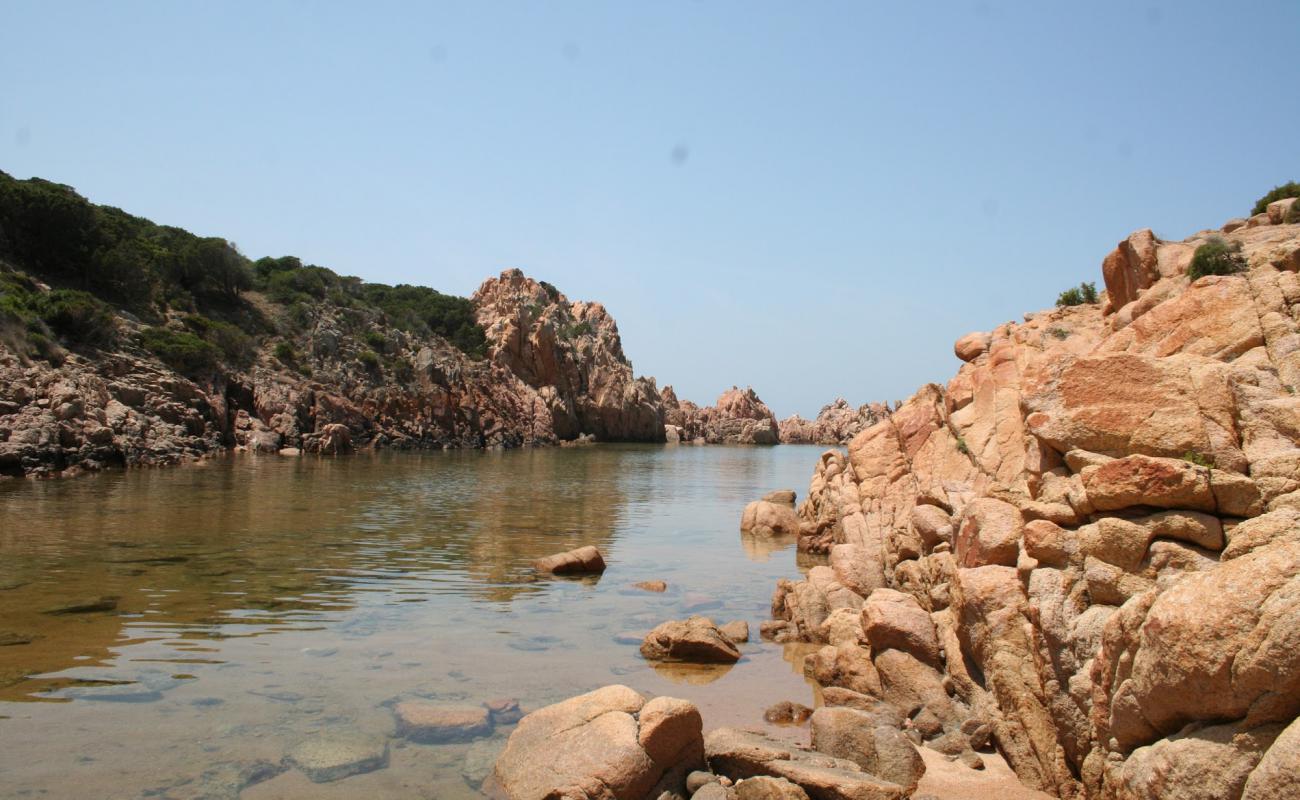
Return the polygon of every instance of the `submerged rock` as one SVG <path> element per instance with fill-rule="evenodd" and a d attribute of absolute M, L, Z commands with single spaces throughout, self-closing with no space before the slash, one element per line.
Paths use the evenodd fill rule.
<path fill-rule="evenodd" d="M 373 771 L 387 766 L 389 755 L 387 740 L 382 737 L 359 735 L 333 736 L 326 735 L 305 741 L 293 748 L 286 756 L 285 763 L 302 771 L 312 782 L 321 783 L 335 781 L 349 776 Z"/>
<path fill-rule="evenodd" d="M 51 615 L 63 615 L 114 611 L 117 607 L 119 598 L 115 596 L 99 596 L 101 597 L 88 598 L 69 601 L 42 610 L 41 613 Z"/>
<path fill-rule="evenodd" d="M 489 708 L 483 707 L 442 705 L 412 701 L 397 703 L 394 709 L 398 735 L 413 741 L 431 744 L 458 741 L 466 741 L 489 735 L 492 730 Z"/>

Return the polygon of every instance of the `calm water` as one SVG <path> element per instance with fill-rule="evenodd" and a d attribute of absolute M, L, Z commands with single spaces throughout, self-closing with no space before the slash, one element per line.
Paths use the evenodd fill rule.
<path fill-rule="evenodd" d="M 728 724 L 762 725 L 762 709 L 781 698 L 812 704 L 814 690 L 798 673 L 803 651 L 757 641 L 775 579 L 799 574 L 793 544 L 743 541 L 737 526 L 743 504 L 774 488 L 805 490 L 819 447 L 764 448 L 600 446 L 530 451 L 363 455 L 339 459 L 234 457 L 190 467 L 98 475 L 64 481 L 0 483 L 0 796 L 76 798 L 474 797 L 471 780 L 509 733 L 507 726 L 479 743 L 431 746 L 393 739 L 392 702 L 418 698 L 473 705 L 494 697 L 516 697 L 527 710 L 610 682 L 691 699 L 701 705 L 707 727 Z M 629 635 L 692 612 L 750 622 L 753 639 L 733 668 L 655 668 L 643 661 Z M 297 743 L 319 737 L 353 737 L 390 746 L 386 768 L 318 785 L 293 769 L 237 792 L 248 774 L 279 763 Z M 533 558 L 584 544 L 600 546 L 610 567 L 599 580 L 538 580 L 527 565 Z M 632 589 L 632 583 L 655 578 L 670 583 L 664 595 Z M 103 599 L 117 598 L 113 610 L 55 613 Z"/>

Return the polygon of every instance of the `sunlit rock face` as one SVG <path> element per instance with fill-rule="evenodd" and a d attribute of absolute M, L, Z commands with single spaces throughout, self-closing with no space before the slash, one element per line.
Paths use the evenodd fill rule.
<path fill-rule="evenodd" d="M 556 436 L 567 440 L 586 433 L 602 440 L 664 441 L 663 402 L 653 379 L 635 377 L 623 350 L 616 322 L 600 302 L 571 302 L 552 285 L 531 279 L 516 268 L 484 282 L 473 296 L 477 318 L 488 336 L 490 359 L 535 389 L 545 401 Z"/>
<path fill-rule="evenodd" d="M 1053 309 L 961 338 L 953 349 L 962 364 L 947 385 L 929 385 L 819 460 L 800 510 L 800 550 L 831 553 L 830 565 L 777 588 L 772 609 L 783 632 L 826 645 L 809 662 L 809 674 L 838 693 L 836 705 L 894 708 L 906 729 L 953 756 L 994 743 L 1025 782 L 1065 798 L 1252 798 L 1293 783 L 1284 765 L 1296 763 L 1295 722 L 1300 709 L 1300 420 L 1300 228 L 1264 218 L 1171 243 L 1139 230 L 1103 260 L 1101 302 Z M 1240 247 L 1244 271 L 1192 281 L 1185 274 L 1196 248 L 1213 233 Z"/>

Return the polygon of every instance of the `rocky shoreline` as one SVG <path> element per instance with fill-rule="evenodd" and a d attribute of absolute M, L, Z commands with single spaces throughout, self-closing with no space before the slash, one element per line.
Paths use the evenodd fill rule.
<path fill-rule="evenodd" d="M 797 538 L 800 551 L 826 554 L 829 562 L 777 587 L 763 638 L 821 644 L 804 669 L 820 686 L 823 704 L 811 715 L 809 749 L 732 728 L 704 733 L 690 704 L 610 686 L 544 711 L 582 755 L 534 788 L 513 778 L 528 759 L 510 745 L 496 766 L 494 786 L 502 797 L 807 798 L 840 800 L 915 796 L 930 751 L 978 770 L 988 758 L 1004 758 L 1031 795 L 1089 799 L 1258 800 L 1295 796 L 1300 787 L 1300 457 L 1300 225 L 1283 223 L 1290 200 L 1259 216 L 1171 243 L 1139 230 L 1102 262 L 1106 291 L 1099 303 L 1066 306 L 958 340 L 954 350 L 965 365 L 946 386 L 930 385 L 819 459 L 808 496 L 795 512 L 788 493 L 775 493 L 746 507 L 741 526 L 747 536 Z M 1221 239 L 1242 258 L 1239 272 L 1189 279 L 1187 267 L 1201 246 Z M 672 744 L 649 753 L 658 717 L 644 713 L 653 703 L 675 709 Z"/>

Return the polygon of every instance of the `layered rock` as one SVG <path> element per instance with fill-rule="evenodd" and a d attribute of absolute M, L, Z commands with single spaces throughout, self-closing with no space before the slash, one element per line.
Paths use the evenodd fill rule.
<path fill-rule="evenodd" d="M 1141 230 L 1121 243 L 1102 263 L 1107 291 L 1100 304 L 1059 308 L 961 338 L 953 349 L 963 364 L 947 386 L 929 385 L 850 441 L 846 451 L 821 456 L 800 511 L 800 548 L 831 554 L 829 563 L 777 588 L 765 635 L 824 643 L 805 668 L 824 688 L 827 706 L 853 708 L 871 717 L 854 736 L 865 740 L 881 727 L 899 729 L 956 759 L 979 760 L 971 751 L 995 744 L 1025 783 L 1065 798 L 1259 798 L 1290 788 L 1300 690 L 1300 403 L 1300 228 L 1263 217 L 1215 233 L 1240 246 L 1246 271 L 1191 281 L 1184 275 L 1193 253 L 1210 232 L 1172 243 Z"/>
<path fill-rule="evenodd" d="M 868 403 L 855 408 L 842 398 L 837 398 L 834 402 L 823 407 L 812 421 L 795 414 L 779 422 L 779 438 L 782 443 L 803 444 L 845 444 L 860 432 L 888 416 L 891 410 L 887 403 Z"/>
<path fill-rule="evenodd" d="M 733 386 L 721 395 L 714 406 L 700 407 L 689 401 L 679 401 L 671 386 L 666 386 L 662 394 L 665 422 L 681 440 L 712 444 L 777 444 L 780 440 L 778 424 L 773 413 L 750 386 L 743 390 Z"/>
<path fill-rule="evenodd" d="M 571 302 L 551 285 L 531 279 L 515 268 L 483 283 L 473 296 L 477 318 L 487 334 L 491 360 L 516 375 L 541 394 L 551 414 L 553 431 L 564 440 L 588 434 L 603 440 L 664 441 L 664 416 L 661 398 L 653 379 L 635 377 L 623 350 L 616 323 L 600 302 Z"/>

